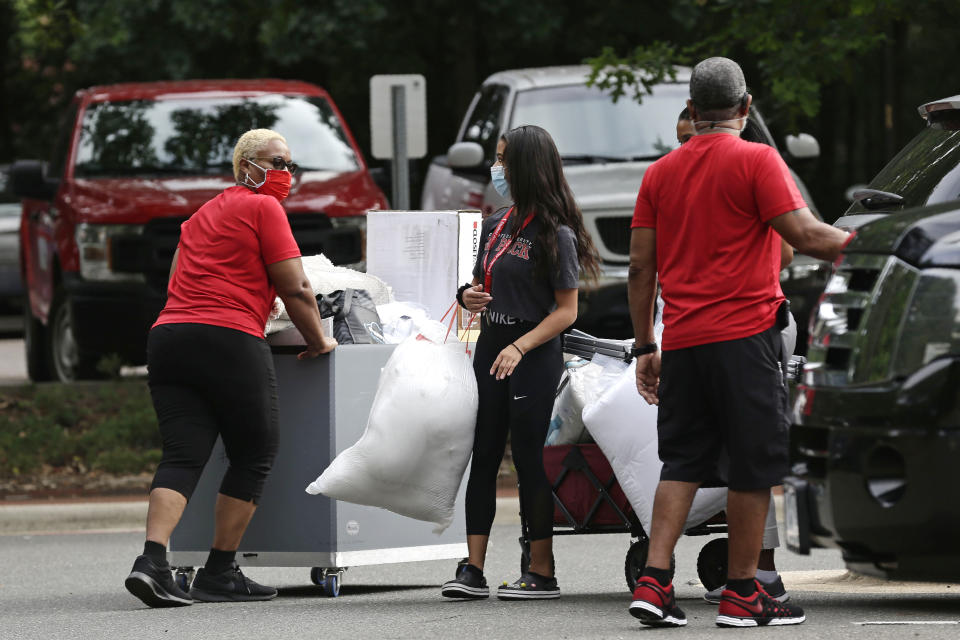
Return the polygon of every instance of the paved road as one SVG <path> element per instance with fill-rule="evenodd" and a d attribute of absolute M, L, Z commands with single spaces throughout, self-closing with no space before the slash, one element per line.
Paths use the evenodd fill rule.
<path fill-rule="evenodd" d="M 626 535 L 568 536 L 557 539 L 556 556 L 563 597 L 558 601 L 519 603 L 446 601 L 439 596 L 438 585 L 455 571 L 451 560 L 350 568 L 346 573 L 341 598 L 325 598 L 309 581 L 306 568 L 257 568 L 247 572 L 255 579 L 278 586 L 281 595 L 273 602 L 223 605 L 203 604 L 176 610 L 148 610 L 123 590 L 122 582 L 142 544 L 142 533 L 124 532 L 0 536 L 0 637 L 21 639 L 100 638 L 381 638 L 627 638 L 639 633 L 670 634 L 678 638 L 710 638 L 726 633 L 713 625 L 716 608 L 703 602 L 695 568 L 696 556 L 705 538 L 683 538 L 677 554 L 677 581 L 680 604 L 690 618 L 685 630 L 656 630 L 644 628 L 625 611 L 630 599 L 621 571 L 629 540 Z M 754 633 L 779 637 L 843 640 L 914 637 L 955 639 L 960 631 L 960 597 L 944 585 L 894 585 L 846 576 L 837 552 L 819 551 L 808 557 L 778 553 L 778 562 L 796 602 L 805 605 L 809 619 L 804 625 Z M 514 580 L 519 556 L 516 524 L 497 524 L 494 528 L 487 573 L 494 585 L 501 579 Z M 869 621 L 901 623 L 879 626 L 860 624 Z M 906 626 L 908 622 L 939 623 Z"/>

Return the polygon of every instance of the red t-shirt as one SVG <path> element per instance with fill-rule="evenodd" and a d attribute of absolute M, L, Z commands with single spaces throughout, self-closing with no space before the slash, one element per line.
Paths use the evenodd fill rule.
<path fill-rule="evenodd" d="M 266 265 L 301 256 L 284 210 L 274 197 L 255 193 L 245 187 L 235 186 L 228 189 L 206 203 L 181 225 L 177 266 L 168 286 L 167 302 L 154 326 L 175 323 L 194 323 L 214 325 L 239 330 L 263 339 L 266 320 L 275 298 L 275 290 L 267 275 Z"/>
<path fill-rule="evenodd" d="M 698 135 L 653 164 L 644 175 L 636 203 L 632 226 L 656 229 L 657 269 L 665 305 L 662 349 L 668 350 L 748 337 L 771 327 L 783 296 L 779 283 L 781 237 L 766 223 L 772 218 L 806 206 L 783 160 L 772 146 L 744 141 L 728 133 Z"/>

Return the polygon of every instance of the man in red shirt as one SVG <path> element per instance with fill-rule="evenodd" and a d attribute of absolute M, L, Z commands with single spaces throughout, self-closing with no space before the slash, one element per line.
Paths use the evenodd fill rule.
<path fill-rule="evenodd" d="M 698 486 L 717 482 L 720 451 L 730 458 L 724 480 L 729 489 L 727 514 L 730 544 L 727 587 L 722 596 L 716 624 L 723 626 L 783 625 L 804 622 L 803 610 L 771 599 L 754 581 L 771 486 L 780 485 L 788 464 L 787 395 L 780 360 L 780 321 L 787 313 L 779 283 L 781 237 L 804 254 L 833 261 L 848 240 L 847 233 L 818 221 L 806 206 L 788 170 L 775 148 L 739 139 L 752 102 L 740 66 L 726 58 L 708 58 L 697 65 L 691 74 L 688 108 L 698 134 L 647 169 L 639 192 L 632 225 L 629 279 L 629 296 L 636 343 L 638 392 L 651 404 L 659 404 L 658 441 L 663 468 L 655 499 L 647 565 L 635 591 L 629 612 L 651 626 L 685 626 L 685 614 L 678 608 L 670 575 L 671 556 Z M 662 360 L 653 334 L 653 310 L 658 276 L 664 298 Z"/>

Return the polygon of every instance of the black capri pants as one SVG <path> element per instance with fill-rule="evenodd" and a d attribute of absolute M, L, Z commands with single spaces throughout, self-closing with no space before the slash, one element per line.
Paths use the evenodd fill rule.
<path fill-rule="evenodd" d="M 163 451 L 151 488 L 165 488 L 179 492 L 189 500 L 219 435 L 223 441 L 230 465 L 220 485 L 220 493 L 243 501 L 258 502 L 278 449 L 278 421 L 276 379 L 270 350 L 265 340 L 237 330 L 213 325 L 185 323 L 158 325 L 150 331 L 148 339 L 148 381 L 162 439 Z"/>
<path fill-rule="evenodd" d="M 489 535 L 496 511 L 496 478 L 505 451 L 507 435 L 509 431 L 514 464 L 518 475 L 520 500 L 531 541 L 552 537 L 554 506 L 552 488 L 543 467 L 543 449 L 558 385 L 563 369 L 561 342 L 557 337 L 526 353 L 510 376 L 498 381 L 490 372 L 491 366 L 502 349 L 535 327 L 536 323 L 524 322 L 508 325 L 490 324 L 484 316 L 473 364 L 478 386 L 479 402 L 472 459 L 466 494 L 466 529 L 468 535 Z"/>

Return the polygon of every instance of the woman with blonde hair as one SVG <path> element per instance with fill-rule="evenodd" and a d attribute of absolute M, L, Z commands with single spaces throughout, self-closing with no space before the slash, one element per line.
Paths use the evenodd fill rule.
<path fill-rule="evenodd" d="M 323 334 L 317 303 L 302 267 L 300 253 L 280 202 L 288 196 L 292 175 L 297 170 L 283 135 L 267 129 L 254 129 L 242 135 L 234 148 L 233 165 L 236 184 L 212 198 L 183 223 L 169 278 L 167 301 L 148 337 L 149 385 L 163 443 L 163 452 L 150 491 L 144 550 L 124 583 L 128 590 L 150 607 L 189 606 L 194 600 L 210 602 L 265 600 L 276 597 L 276 589 L 259 584 L 243 575 L 235 561 L 236 551 L 255 510 L 278 447 L 276 382 L 271 354 L 264 338 L 264 324 L 277 294 L 308 345 L 298 358 L 312 358 L 335 349 L 337 342 Z M 199 569 L 188 594 L 175 585 L 166 556 L 166 547 L 219 436 L 222 440 L 230 463 L 222 481 L 214 510 L 215 531 L 206 565 Z"/>

